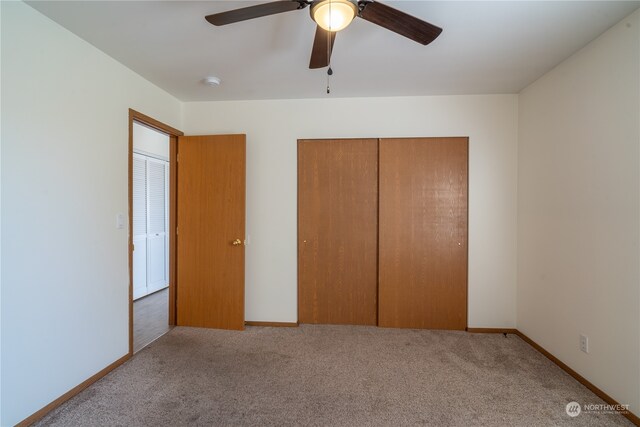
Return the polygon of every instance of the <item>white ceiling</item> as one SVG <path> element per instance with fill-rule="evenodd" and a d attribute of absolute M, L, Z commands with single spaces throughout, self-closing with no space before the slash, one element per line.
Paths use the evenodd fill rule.
<path fill-rule="evenodd" d="M 640 6 L 639 1 L 542 1 L 466 2 L 386 1 L 391 6 L 444 28 L 442 35 L 430 45 L 424 46 L 358 18 L 349 27 L 338 34 L 332 58 L 333 76 L 331 80 L 332 97 L 517 93 L 522 89 Z M 260 3 L 243 1 L 29 1 L 28 4 L 183 101 L 254 99 L 313 98 L 326 96 L 326 69 L 310 70 L 308 66 L 315 25 L 309 17 L 309 8 L 215 28 L 204 20 L 205 15 Z M 218 76 L 223 81 L 219 87 L 208 87 L 201 80 L 208 75 Z"/>

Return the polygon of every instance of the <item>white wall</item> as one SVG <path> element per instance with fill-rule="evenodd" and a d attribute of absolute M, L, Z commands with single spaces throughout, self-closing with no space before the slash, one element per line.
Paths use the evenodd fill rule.
<path fill-rule="evenodd" d="M 637 11 L 523 91 L 520 97 L 518 231 L 518 287 L 517 328 L 619 402 L 631 405 L 635 415 L 640 413 L 640 139 L 640 13 Z M 582 332 L 590 338 L 590 354 L 579 351 L 579 336 Z"/>
<path fill-rule="evenodd" d="M 247 133 L 247 233 L 251 240 L 246 249 L 246 319 L 254 321 L 274 321 L 293 322 L 297 320 L 297 138 L 424 136 L 470 136 L 469 195 L 469 327 L 515 327 L 517 180 L 517 95 L 477 96 L 334 99 L 189 103 L 184 105 L 183 128 L 186 134 Z"/>
<path fill-rule="evenodd" d="M 140 124 L 134 121 L 133 130 L 133 141 L 134 151 L 168 161 L 169 161 L 169 148 L 170 140 L 168 135 Z"/>
<path fill-rule="evenodd" d="M 2 2 L 1 25 L 2 60 L 1 139 L 1 249 L 2 253 L 1 288 L 1 425 L 13 425 L 30 415 L 128 352 L 128 284 L 127 229 L 115 229 L 115 214 L 127 212 L 127 187 L 128 108 L 133 108 L 180 129 L 181 104 L 174 98 L 21 2 Z"/>

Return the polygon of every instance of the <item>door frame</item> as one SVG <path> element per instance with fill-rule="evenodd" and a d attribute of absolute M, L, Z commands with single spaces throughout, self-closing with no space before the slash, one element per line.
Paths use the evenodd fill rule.
<path fill-rule="evenodd" d="M 185 135 L 180 131 L 133 109 L 129 109 L 128 178 L 128 225 L 129 229 L 128 238 L 129 289 L 129 356 L 133 356 L 133 338 L 134 334 L 133 313 L 133 123 L 137 122 L 169 135 L 170 140 L 169 153 L 169 226 L 169 281 L 169 326 L 176 326 L 176 297 L 177 293 L 176 272 L 176 251 L 177 199 L 177 145 L 178 137 Z"/>

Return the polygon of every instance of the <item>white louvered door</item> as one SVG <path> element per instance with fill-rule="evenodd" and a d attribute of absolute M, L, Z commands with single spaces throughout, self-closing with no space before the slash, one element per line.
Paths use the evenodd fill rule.
<path fill-rule="evenodd" d="M 133 177 L 133 231 L 134 251 L 133 256 L 134 300 L 166 287 L 168 283 L 168 237 L 167 233 L 168 225 L 168 162 L 139 154 L 134 152 Z"/>
<path fill-rule="evenodd" d="M 133 289 L 134 299 L 147 295 L 147 196 L 147 176 L 146 157 L 134 153 L 133 160 L 133 242 L 134 246 L 133 257 Z"/>
<path fill-rule="evenodd" d="M 165 201 L 165 260 L 166 258 L 165 267 L 165 274 L 167 285 L 169 282 L 169 219 L 169 194 L 170 184 L 169 177 L 170 167 L 168 162 L 165 162 L 165 192 L 166 196 Z"/>
<path fill-rule="evenodd" d="M 148 183 L 147 200 L 148 232 L 147 236 L 148 248 L 147 259 L 148 257 L 147 282 L 148 292 L 152 293 L 167 286 L 166 269 L 166 246 L 165 242 L 166 238 L 166 179 L 165 166 L 166 162 L 148 158 L 147 161 L 147 177 Z"/>

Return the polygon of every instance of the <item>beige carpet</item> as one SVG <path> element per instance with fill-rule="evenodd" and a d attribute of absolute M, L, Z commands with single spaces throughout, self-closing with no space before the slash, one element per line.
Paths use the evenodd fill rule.
<path fill-rule="evenodd" d="M 582 404 L 603 402 L 593 394 L 516 336 L 436 331 L 387 329 L 368 327 L 302 325 L 298 328 L 272 328 L 250 327 L 244 332 L 183 328 L 175 328 L 140 352 L 131 360 L 47 416 L 38 425 L 71 426 L 200 426 L 223 425 L 281 426 L 286 425 L 319 426 L 389 426 L 412 425 L 448 426 L 541 426 L 560 425 L 603 426 L 632 425 L 619 414 L 583 413 L 572 419 L 565 412 L 565 405 L 573 400 Z"/>

